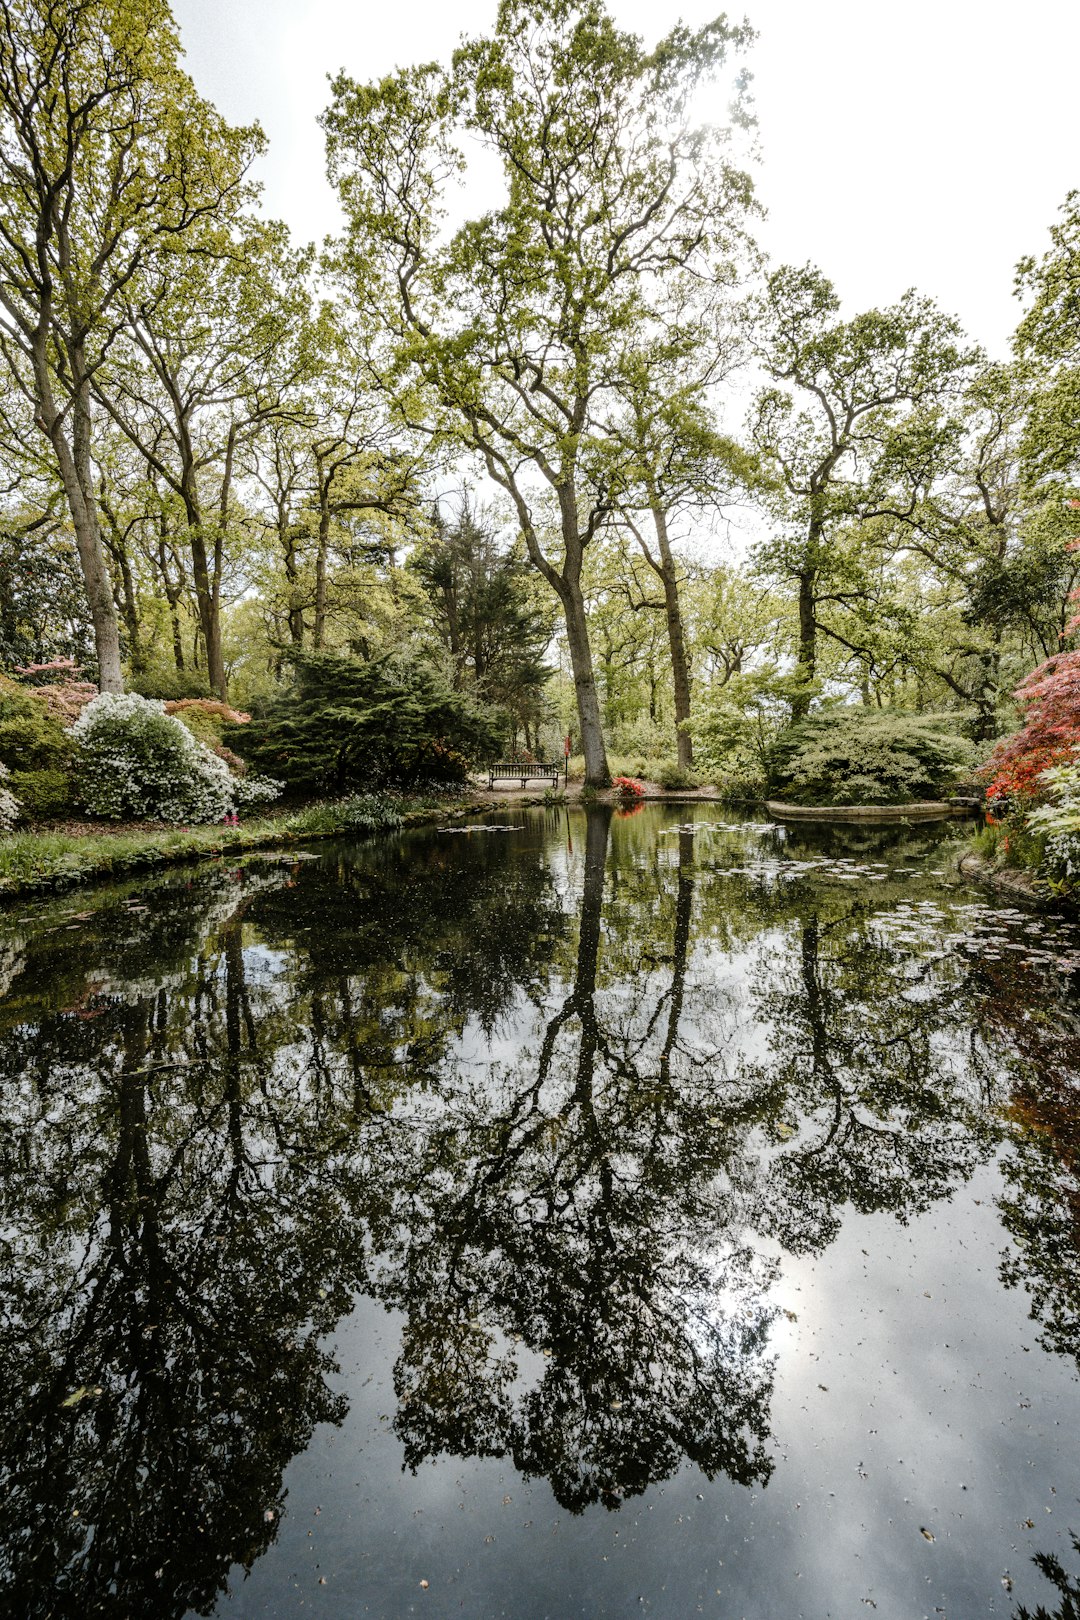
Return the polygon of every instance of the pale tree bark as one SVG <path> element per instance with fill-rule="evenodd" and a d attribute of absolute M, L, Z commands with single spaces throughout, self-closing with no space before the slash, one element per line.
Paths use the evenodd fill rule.
<path fill-rule="evenodd" d="M 678 572 L 671 546 L 666 510 L 655 492 L 650 492 L 650 511 L 656 536 L 657 552 L 655 556 L 635 522 L 627 516 L 627 523 L 649 565 L 660 579 L 664 594 L 664 604 L 672 673 L 677 756 L 680 769 L 691 769 L 694 761 L 692 736 L 689 728 L 691 716 L 691 679 L 678 585 Z"/>
<path fill-rule="evenodd" d="M 32 349 L 37 425 L 48 440 L 54 452 L 70 514 L 93 627 L 100 691 L 118 693 L 124 691 L 118 618 L 105 559 L 95 495 L 91 461 L 92 423 L 89 382 L 83 377 L 73 394 L 66 414 L 56 402 L 47 354 L 47 338 L 44 328 L 39 328 Z"/>

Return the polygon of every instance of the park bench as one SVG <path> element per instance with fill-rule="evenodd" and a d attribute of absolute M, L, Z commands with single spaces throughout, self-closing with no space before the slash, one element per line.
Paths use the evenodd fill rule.
<path fill-rule="evenodd" d="M 512 761 L 498 761 L 488 766 L 489 788 L 493 788 L 496 779 L 520 779 L 523 790 L 530 779 L 544 779 L 557 787 L 562 767 L 557 763 L 548 764 L 536 762 Z"/>

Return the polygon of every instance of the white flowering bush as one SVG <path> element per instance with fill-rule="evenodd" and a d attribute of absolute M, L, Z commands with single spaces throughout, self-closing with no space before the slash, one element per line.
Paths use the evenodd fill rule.
<path fill-rule="evenodd" d="M 276 779 L 249 773 L 243 776 L 233 777 L 234 808 L 250 808 L 257 805 L 273 802 L 280 797 L 284 784 Z"/>
<path fill-rule="evenodd" d="M 1052 802 L 1030 812 L 1026 818 L 1025 829 L 1043 840 L 1042 865 L 1049 874 L 1072 881 L 1080 877 L 1080 760 L 1045 769 L 1039 776 L 1039 789 L 1046 792 Z"/>
<path fill-rule="evenodd" d="M 74 746 L 73 779 L 77 796 L 91 814 L 107 819 L 150 819 L 177 823 L 218 821 L 234 809 L 237 785 L 226 763 L 210 751 L 177 719 L 165 713 L 163 703 L 133 694 L 101 694 L 83 709 L 71 731 Z"/>
<path fill-rule="evenodd" d="M 0 832 L 11 831 L 20 815 L 20 805 L 15 795 L 6 785 L 10 775 L 7 767 L 0 763 Z"/>

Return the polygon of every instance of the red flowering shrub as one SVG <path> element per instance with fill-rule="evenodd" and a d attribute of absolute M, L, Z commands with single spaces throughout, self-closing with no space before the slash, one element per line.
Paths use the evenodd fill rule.
<path fill-rule="evenodd" d="M 640 801 L 644 796 L 644 787 L 641 781 L 631 777 L 623 776 L 616 776 L 613 780 L 612 786 L 621 798 L 630 802 Z"/>
<path fill-rule="evenodd" d="M 1080 651 L 1055 655 L 1037 668 L 1021 683 L 1014 694 L 1024 714 L 1022 728 L 998 744 L 984 771 L 990 779 L 986 794 L 990 801 L 1008 800 L 1015 809 L 1046 796 L 1039 779 L 1048 768 L 1073 760 L 1080 751 Z"/>

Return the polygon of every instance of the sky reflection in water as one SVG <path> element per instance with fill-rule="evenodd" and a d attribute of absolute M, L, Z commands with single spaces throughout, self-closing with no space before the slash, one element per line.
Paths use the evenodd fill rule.
<path fill-rule="evenodd" d="M 427 832 L 190 872 L 28 907 L 0 922 L 3 1200 L 0 1339 L 6 1386 L 0 1442 L 0 1609 L 29 1618 L 332 1615 L 851 1617 L 1068 1615 L 1080 1521 L 1080 1128 L 1080 932 L 950 882 L 949 828 L 783 832 L 700 806 L 613 819 L 609 811 L 506 814 L 501 830 Z"/>

